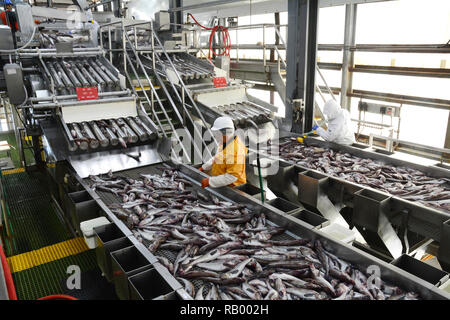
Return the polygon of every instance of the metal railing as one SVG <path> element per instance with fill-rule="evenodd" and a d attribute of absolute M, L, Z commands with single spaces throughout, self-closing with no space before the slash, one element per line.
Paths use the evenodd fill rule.
<path fill-rule="evenodd" d="M 111 36 L 113 31 L 120 31 L 122 35 L 122 48 L 117 52 L 123 52 L 123 62 L 125 75 L 131 86 L 134 94 L 138 97 L 138 93 L 135 89 L 128 70 L 131 69 L 132 73 L 142 90 L 145 100 L 151 107 L 152 114 L 164 136 L 167 137 L 167 133 L 160 119 L 155 111 L 155 102 L 157 102 L 176 140 L 181 146 L 184 153 L 187 154 L 182 142 L 164 105 L 149 76 L 148 72 L 152 72 L 154 75 L 158 84 L 163 91 L 176 117 L 185 128 L 187 119 L 192 126 L 195 136 L 199 137 L 204 148 L 206 150 L 207 156 L 212 157 L 211 151 L 190 114 L 190 109 L 196 112 L 213 141 L 215 147 L 217 148 L 218 144 L 198 106 L 184 83 L 182 78 L 175 67 L 167 51 L 162 44 L 154 30 L 152 21 L 127 24 L 122 20 L 101 25 L 99 29 L 101 47 L 104 47 L 103 38 L 103 33 L 107 30 L 109 39 L 108 43 L 108 47 L 105 51 L 105 55 L 109 53 L 109 58 L 112 63 L 113 59 L 113 52 L 118 51 L 112 48 Z M 175 74 L 178 80 L 178 88 L 172 81 L 168 81 L 179 103 L 178 105 L 174 100 L 161 76 L 156 69 L 156 63 L 161 63 L 162 55 L 164 55 Z M 150 48 L 140 48 L 137 35 L 143 31 L 149 38 Z M 201 151 L 190 133 L 186 130 L 187 135 L 198 159 L 203 159 L 203 155 Z M 141 80 L 141 74 L 148 83 L 151 91 L 151 96 L 150 98 Z M 186 103 L 186 97 L 190 101 L 190 105 Z M 129 52 L 134 53 L 131 59 Z M 128 35 L 131 32 L 133 39 Z M 190 155 L 187 160 L 191 162 Z M 147 55 L 151 53 L 151 58 Z M 143 63 L 145 61 L 150 63 Z M 143 108 L 142 101 L 141 108 Z"/>

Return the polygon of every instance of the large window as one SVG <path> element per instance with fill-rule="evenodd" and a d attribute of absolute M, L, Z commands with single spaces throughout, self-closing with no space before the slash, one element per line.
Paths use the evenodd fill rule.
<path fill-rule="evenodd" d="M 356 44 L 434 44 L 445 45 L 450 39 L 450 0 L 400 0 L 357 5 Z M 450 100 L 450 79 L 446 77 L 425 77 L 353 72 L 353 89 L 413 97 Z M 442 148 L 445 140 L 449 111 L 421 106 L 404 104 L 401 115 L 400 139 L 430 146 Z M 446 69 L 450 69 L 450 55 L 442 53 L 399 53 L 355 51 L 355 65 L 370 66 Z M 345 29 L 345 5 L 319 9 L 318 44 L 343 44 Z M 240 30 L 237 37 L 240 44 L 257 44 L 262 42 L 262 29 Z M 318 62 L 341 64 L 343 57 L 343 51 L 325 51 L 319 50 L 317 56 Z M 274 14 L 265 14 L 256 16 L 239 18 L 239 25 L 275 23 Z M 330 87 L 340 88 L 342 79 L 341 71 L 323 69 L 322 71 Z M 244 59 L 262 59 L 262 50 L 239 50 L 239 58 Z M 359 98 L 352 98 L 351 105 L 352 118 L 357 119 Z M 288 14 L 284 12 L 279 14 L 281 25 L 288 23 Z M 266 32 L 266 41 L 271 44 L 275 41 L 273 31 Z M 380 130 L 367 128 L 362 131 L 363 134 L 380 134 Z M 267 101 L 270 96 L 258 90 L 252 93 Z M 380 122 L 381 116 L 367 116 L 366 121 Z M 400 105 L 395 103 L 365 99 L 369 101 L 387 105 Z M 277 94 L 275 102 L 283 112 L 284 107 Z M 322 98 L 317 94 L 318 105 L 323 106 Z M 317 75 L 317 84 L 323 85 L 321 78 Z M 287 41 L 286 27 L 281 32 Z M 233 32 L 232 36 L 234 44 L 237 32 Z M 325 95 L 328 100 L 331 95 Z"/>

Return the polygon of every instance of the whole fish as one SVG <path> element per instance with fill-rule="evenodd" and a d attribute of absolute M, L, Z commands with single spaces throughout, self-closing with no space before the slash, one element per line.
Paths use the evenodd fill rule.
<path fill-rule="evenodd" d="M 210 251 L 204 255 L 198 258 L 189 264 L 185 269 L 185 271 L 189 271 L 194 266 L 199 263 L 212 261 L 217 259 L 220 256 L 230 251 L 229 249 L 215 249 Z"/>
<path fill-rule="evenodd" d="M 239 276 L 247 265 L 248 264 L 253 261 L 253 258 L 250 258 L 240 263 L 235 267 L 231 270 L 226 273 L 222 274 L 221 277 L 223 279 L 229 279 L 239 277 Z"/>
<path fill-rule="evenodd" d="M 199 290 L 197 292 L 195 296 L 195 300 L 204 300 L 203 293 L 204 287 L 206 286 L 202 285 L 204 286 L 201 286 Z"/>
<path fill-rule="evenodd" d="M 178 280 L 179 280 L 183 283 L 185 291 L 192 297 L 195 297 L 195 288 L 193 284 L 189 281 L 183 278 L 178 278 Z"/>
<path fill-rule="evenodd" d="M 161 256 L 157 256 L 157 258 L 161 264 L 165 266 L 169 271 L 169 272 L 173 274 L 174 270 L 174 267 L 172 263 L 166 258 Z"/>
<path fill-rule="evenodd" d="M 297 269 L 305 269 L 310 268 L 310 264 L 305 261 L 301 260 L 285 260 L 287 261 L 282 261 L 272 262 L 268 263 L 266 267 L 271 268 L 278 268 Z"/>
<path fill-rule="evenodd" d="M 246 295 L 249 297 L 253 300 L 262 300 L 261 294 L 252 286 L 246 282 L 245 282 L 242 284 L 242 288 Z"/>
<path fill-rule="evenodd" d="M 222 262 L 216 261 L 218 262 L 200 263 L 199 264 L 198 262 L 197 267 L 204 269 L 213 271 L 218 272 L 222 272 L 230 270 L 230 267 L 226 265 L 225 265 L 223 261 Z"/>
<path fill-rule="evenodd" d="M 167 237 L 165 236 L 158 236 L 148 248 L 148 250 L 152 253 L 156 252 L 159 246 L 167 240 Z"/>
<path fill-rule="evenodd" d="M 312 290 L 299 288 L 287 288 L 286 291 L 288 293 L 296 296 L 304 300 L 321 300 L 326 298 L 322 296 L 317 292 Z"/>

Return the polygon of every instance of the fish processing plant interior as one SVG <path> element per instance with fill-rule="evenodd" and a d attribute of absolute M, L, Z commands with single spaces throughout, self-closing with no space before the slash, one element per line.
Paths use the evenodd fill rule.
<path fill-rule="evenodd" d="M 13 1 L 13 7 L 5 3 L 6 16 L 17 21 L 17 26 L 0 25 L 0 83 L 1 125 L 0 150 L 7 153 L 1 160 L 1 237 L 0 300 L 72 299 L 151 300 L 442 300 L 450 299 L 450 213 L 449 128 L 443 148 L 400 140 L 400 121 L 410 105 L 450 111 L 450 100 L 426 98 L 358 90 L 357 71 L 393 76 L 432 77 L 448 82 L 450 72 L 443 59 L 440 69 L 407 67 L 358 65 L 354 57 L 359 51 L 413 54 L 450 54 L 450 45 L 364 45 L 355 43 L 357 9 L 370 5 L 389 6 L 391 1 L 264 0 L 258 1 L 121 1 Z M 248 151 L 246 158 L 246 183 L 236 187 L 202 188 L 202 180 L 209 176 L 200 167 L 218 152 L 219 145 L 212 128 L 217 117 L 229 116 Z M 359 114 L 355 144 L 344 145 L 322 139 L 313 128 L 328 125 L 323 106 L 327 100 L 334 100 L 348 111 L 356 100 Z M 345 12 L 345 44 L 318 44 L 319 12 L 341 6 Z M 342 52 L 342 61 L 331 63 L 318 60 L 318 51 Z M 326 69 L 342 72 L 341 88 L 328 85 Z M 274 19 L 276 23 L 242 24 L 247 18 L 265 15 Z M 70 285 L 70 267 L 79 265 L 80 287 Z M 255 38 L 242 40 L 250 31 Z M 391 119 L 391 124 L 373 118 Z"/>

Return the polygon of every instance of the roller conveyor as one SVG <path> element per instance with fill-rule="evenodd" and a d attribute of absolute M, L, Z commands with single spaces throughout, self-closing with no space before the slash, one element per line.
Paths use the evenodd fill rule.
<path fill-rule="evenodd" d="M 104 64 L 104 61 L 98 58 L 80 58 L 76 59 L 62 58 L 52 58 L 48 59 L 45 59 L 44 64 L 48 71 L 49 75 L 52 79 L 56 89 L 59 91 L 66 90 L 70 90 L 74 88 L 89 87 L 97 87 L 102 91 L 111 91 L 120 86 L 120 81 L 118 77 Z"/>
<path fill-rule="evenodd" d="M 231 117 L 235 124 L 239 126 L 245 126 L 248 119 L 258 123 L 262 123 L 266 122 L 271 121 L 271 115 L 270 111 L 258 106 L 257 105 L 247 101 L 243 101 L 241 102 L 233 103 L 225 105 L 219 105 L 210 109 L 216 110 L 219 115 L 225 115 Z"/>
<path fill-rule="evenodd" d="M 168 55 L 171 59 L 173 64 L 183 80 L 190 80 L 211 78 L 215 76 L 214 67 L 185 53 L 172 53 Z M 160 58 L 162 63 L 160 64 L 156 64 L 156 68 L 159 74 L 165 77 L 167 77 L 166 69 L 172 69 L 171 63 L 167 61 L 165 56 L 163 54 Z M 148 66 L 153 66 L 153 61 L 151 55 L 147 55 L 143 58 L 143 62 Z"/>
<path fill-rule="evenodd" d="M 134 144 L 147 142 L 153 134 L 151 131 L 143 122 L 139 117 L 129 117 L 125 119 L 124 118 L 76 123 L 66 124 L 75 143 L 81 151 L 95 150 L 101 148 L 115 147 L 120 144 L 125 148 Z"/>

